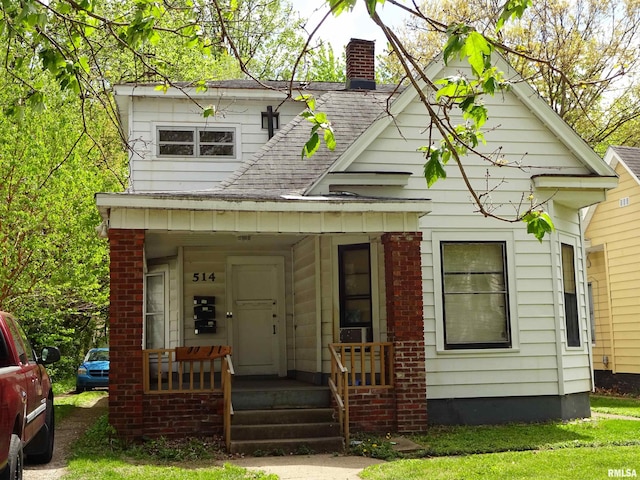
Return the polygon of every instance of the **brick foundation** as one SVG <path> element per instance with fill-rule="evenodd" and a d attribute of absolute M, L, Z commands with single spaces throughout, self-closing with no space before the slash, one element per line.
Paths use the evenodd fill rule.
<path fill-rule="evenodd" d="M 349 392 L 349 423 L 351 431 L 358 432 L 365 432 L 385 434 L 398 431 L 398 427 L 396 419 L 396 397 L 393 389 L 359 388 L 351 388 Z"/>
<path fill-rule="evenodd" d="M 395 354 L 394 367 L 395 371 L 396 419 L 398 432 L 407 433 L 425 431 L 427 423 L 426 377 L 422 284 L 420 245 L 422 237 L 420 232 L 414 233 L 388 233 L 381 236 L 384 249 L 388 340 L 394 343 Z"/>
<path fill-rule="evenodd" d="M 120 437 L 129 440 L 140 438 L 143 434 L 143 365 L 141 348 L 143 329 L 143 257 L 145 234 L 144 230 L 132 230 L 110 229 L 109 233 L 110 255 L 110 357 L 109 414 L 110 422 Z"/>
<path fill-rule="evenodd" d="M 216 393 L 165 394 L 144 395 L 143 405 L 144 417 L 144 430 L 145 436 L 154 437 L 187 437 L 202 436 L 206 437 L 223 434 L 223 399 L 221 391 Z"/>

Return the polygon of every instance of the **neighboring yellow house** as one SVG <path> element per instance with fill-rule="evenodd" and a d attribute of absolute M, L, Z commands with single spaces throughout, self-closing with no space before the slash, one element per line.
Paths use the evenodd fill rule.
<path fill-rule="evenodd" d="M 626 147 L 609 147 L 604 159 L 616 172 L 620 179 L 618 187 L 607 192 L 607 200 L 589 208 L 585 221 L 585 239 L 587 250 L 587 272 L 589 288 L 592 298 L 592 344 L 594 376 L 596 387 L 611 388 L 624 392 L 640 392 L 640 237 L 639 233 L 640 219 L 640 148 Z"/>

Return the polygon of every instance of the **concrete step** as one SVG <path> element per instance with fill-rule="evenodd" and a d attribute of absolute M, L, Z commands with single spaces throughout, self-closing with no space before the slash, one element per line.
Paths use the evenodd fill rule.
<path fill-rule="evenodd" d="M 260 456 L 273 455 L 297 454 L 344 452 L 344 441 L 342 437 L 338 437 L 306 438 L 284 439 L 258 440 L 250 440 L 232 441 L 231 446 L 230 453 Z"/>
<path fill-rule="evenodd" d="M 243 410 L 235 411 L 233 418 L 233 426 L 247 425 L 280 424 L 313 423 L 334 423 L 335 410 L 331 408 L 307 408 L 305 409 L 295 408 L 293 409 L 275 409 Z"/>
<path fill-rule="evenodd" d="M 232 425 L 231 434 L 232 441 L 257 440 L 292 439 L 334 437 L 340 435 L 340 427 L 338 423 L 298 423 L 294 424 L 273 424 L 251 425 Z"/>
<path fill-rule="evenodd" d="M 237 390 L 232 392 L 232 403 L 235 411 L 248 410 L 281 409 L 306 408 L 325 408 L 330 406 L 330 390 L 326 387 L 304 387 L 306 388 L 268 389 Z"/>

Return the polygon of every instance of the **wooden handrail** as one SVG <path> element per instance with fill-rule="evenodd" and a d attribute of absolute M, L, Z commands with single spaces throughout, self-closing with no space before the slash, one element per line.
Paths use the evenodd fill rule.
<path fill-rule="evenodd" d="M 234 412 L 232 402 L 232 378 L 235 374 L 232 360 L 230 355 L 226 355 L 223 360 L 222 377 L 222 384 L 224 409 L 223 413 L 224 417 L 223 421 L 225 426 L 223 426 L 227 451 L 230 452 L 231 442 L 231 422 Z"/>
<path fill-rule="evenodd" d="M 349 415 L 349 390 L 368 389 L 389 389 L 394 387 L 394 350 L 392 342 L 370 342 L 368 343 L 347 343 L 329 344 L 331 363 L 331 374 L 329 380 L 329 386 L 337 405 L 339 420 L 346 447 L 350 446 Z"/>
<path fill-rule="evenodd" d="M 351 388 L 355 389 L 364 388 L 377 388 L 388 389 L 394 387 L 394 348 L 392 342 L 369 342 L 367 343 L 344 343 L 330 344 L 337 357 L 341 360 L 341 364 L 345 366 L 348 371 L 348 382 Z"/>
<path fill-rule="evenodd" d="M 341 427 L 341 431 L 345 439 L 345 448 L 348 449 L 350 444 L 349 417 L 349 395 L 348 372 L 347 368 L 342 363 L 340 357 L 335 349 L 333 344 L 329 344 L 329 348 L 331 356 L 331 375 L 329 379 L 329 385 L 336 402 L 338 408 L 339 422 Z"/>

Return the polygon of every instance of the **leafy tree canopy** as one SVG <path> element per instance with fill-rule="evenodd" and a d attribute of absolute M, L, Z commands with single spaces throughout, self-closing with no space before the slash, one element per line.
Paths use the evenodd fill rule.
<path fill-rule="evenodd" d="M 534 2 L 523 14 L 521 20 L 505 25 L 495 36 L 504 47 L 502 51 L 514 67 L 540 94 L 563 119 L 577 131 L 601 155 L 612 144 L 640 145 L 640 135 L 637 128 L 640 121 L 640 90 L 634 79 L 640 72 L 640 57 L 636 54 L 640 40 L 640 3 L 636 0 L 548 0 L 543 2 Z M 424 14 L 437 19 L 444 24 L 466 24 L 491 37 L 499 22 L 502 3 L 495 1 L 463 0 L 422 0 L 419 7 Z M 421 62 L 427 62 L 444 47 L 446 39 L 438 30 L 411 16 L 399 34 L 409 53 Z M 397 79 L 405 73 L 396 56 L 384 56 L 384 70 Z"/>

